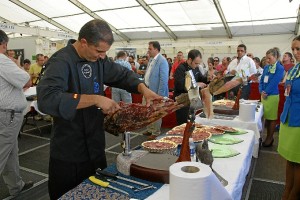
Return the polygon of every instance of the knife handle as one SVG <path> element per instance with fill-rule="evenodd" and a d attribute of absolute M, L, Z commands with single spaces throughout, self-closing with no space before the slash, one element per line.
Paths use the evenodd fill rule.
<path fill-rule="evenodd" d="M 99 185 L 103 187 L 108 187 L 109 186 L 109 182 L 106 182 L 96 178 L 95 176 L 91 176 L 90 175 L 89 180 L 95 184 Z"/>
<path fill-rule="evenodd" d="M 103 176 L 108 177 L 115 179 L 117 179 L 117 173 L 112 173 L 98 169 L 97 168 L 96 173 L 97 173 Z"/>

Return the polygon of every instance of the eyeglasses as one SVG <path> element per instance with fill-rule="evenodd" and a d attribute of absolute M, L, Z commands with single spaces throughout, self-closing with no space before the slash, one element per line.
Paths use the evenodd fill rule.
<path fill-rule="evenodd" d="M 219 60 L 214 60 L 214 62 L 219 62 Z"/>

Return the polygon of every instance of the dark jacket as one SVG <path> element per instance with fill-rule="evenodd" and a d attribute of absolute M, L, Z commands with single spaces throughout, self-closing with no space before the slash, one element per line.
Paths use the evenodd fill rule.
<path fill-rule="evenodd" d="M 102 160 L 105 155 L 105 137 L 103 125 L 104 116 L 102 112 L 94 106 L 82 109 L 76 109 L 79 102 L 79 98 L 75 98 L 74 94 L 94 94 L 103 95 L 103 84 L 114 87 L 118 87 L 134 93 L 138 93 L 137 86 L 141 82 L 135 73 L 113 62 L 109 62 L 108 59 L 101 59 L 96 62 L 90 62 L 79 57 L 73 45 L 69 45 L 55 53 L 48 61 L 44 75 L 37 86 L 38 106 L 41 111 L 54 117 L 50 149 L 50 156 L 56 159 L 71 162 L 83 162 L 91 160 L 96 161 Z"/>
<path fill-rule="evenodd" d="M 178 96 L 183 93 L 187 93 L 187 92 L 185 88 L 185 72 L 190 70 L 192 69 L 196 82 L 199 82 L 208 83 L 207 78 L 208 77 L 203 76 L 198 67 L 197 66 L 194 70 L 190 67 L 188 65 L 185 61 L 184 63 L 180 64 L 176 70 L 174 76 L 174 97 Z"/>

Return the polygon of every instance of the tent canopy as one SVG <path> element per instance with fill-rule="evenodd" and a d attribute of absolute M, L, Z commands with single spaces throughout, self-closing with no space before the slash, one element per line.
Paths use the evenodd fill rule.
<path fill-rule="evenodd" d="M 0 28 L 10 33 L 10 37 L 16 37 L 20 35 L 40 35 L 54 38 L 57 36 L 51 36 L 46 32 L 65 34 L 64 37 L 75 37 L 78 33 L 83 24 L 95 18 L 103 19 L 109 23 L 115 35 L 115 41 L 128 41 L 144 39 L 169 39 L 174 40 L 188 38 L 204 38 L 221 37 L 230 38 L 242 36 L 272 35 L 279 34 L 293 34 L 297 35 L 299 32 L 299 6 L 300 0 L 191 0 L 80 0 L 1 0 L 0 3 L 1 10 L 0 15 Z M 5 24 L 13 24 L 14 26 L 10 31 L 5 29 Z M 31 31 L 37 28 L 39 31 Z"/>

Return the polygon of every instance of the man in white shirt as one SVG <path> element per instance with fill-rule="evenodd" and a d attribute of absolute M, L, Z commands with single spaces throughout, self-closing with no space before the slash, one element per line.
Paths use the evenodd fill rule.
<path fill-rule="evenodd" d="M 23 92 L 23 87 L 30 87 L 31 83 L 29 74 L 17 66 L 18 65 L 4 54 L 6 52 L 8 41 L 9 40 L 7 35 L 4 31 L 0 30 L 0 97 L 1 95 L 0 102 L 0 175 L 2 175 L 4 182 L 8 188 L 10 196 L 17 196 L 20 192 L 30 188 L 34 185 L 32 181 L 24 182 L 20 174 L 18 151 L 18 136 L 23 120 L 23 112 L 27 105 L 26 99 Z"/>
<path fill-rule="evenodd" d="M 228 67 L 228 71 L 229 70 L 231 74 L 241 77 L 243 80 L 243 87 L 241 97 L 241 99 L 247 99 L 249 98 L 250 90 L 250 86 L 249 81 L 252 80 L 253 76 L 251 76 L 257 73 L 257 71 L 256 66 L 252 58 L 248 57 L 246 54 L 247 49 L 245 45 L 244 44 L 240 44 L 237 48 L 237 58 L 233 59 L 230 63 Z"/>

